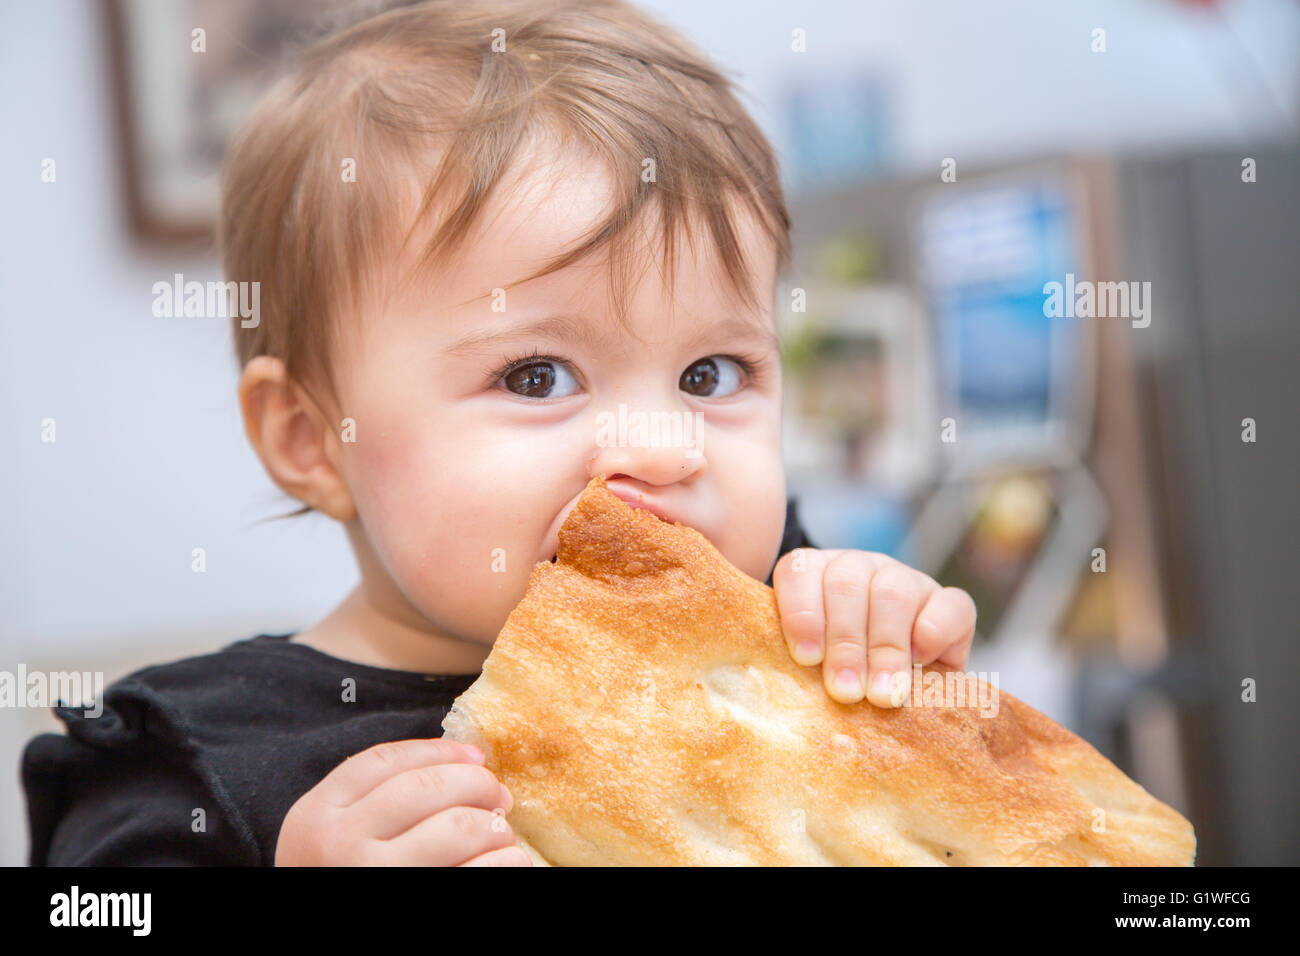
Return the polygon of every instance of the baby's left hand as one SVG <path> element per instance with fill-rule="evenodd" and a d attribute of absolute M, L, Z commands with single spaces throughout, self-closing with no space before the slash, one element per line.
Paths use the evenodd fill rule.
<path fill-rule="evenodd" d="M 940 662 L 964 670 L 974 632 L 976 611 L 972 598 L 962 589 L 939 586 L 932 578 L 883 554 L 855 550 L 798 548 L 782 556 L 774 569 L 773 580 L 783 630 L 792 657 L 801 665 L 823 664 L 823 681 L 830 697 L 844 704 L 866 698 L 879 707 L 899 707 L 910 693 L 912 663 Z"/>

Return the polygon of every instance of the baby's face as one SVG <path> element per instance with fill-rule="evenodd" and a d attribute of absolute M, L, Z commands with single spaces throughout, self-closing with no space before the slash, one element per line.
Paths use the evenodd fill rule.
<path fill-rule="evenodd" d="M 482 220 L 457 266 L 355 323 L 339 367 L 340 414 L 355 420 L 355 442 L 342 445 L 341 471 L 358 511 L 352 532 L 368 594 L 392 604 L 386 611 L 447 637 L 489 646 L 525 590 L 531 567 L 556 555 L 559 529 L 592 476 L 606 475 L 610 489 L 700 531 L 736 566 L 760 581 L 770 574 L 782 538 L 786 498 L 781 449 L 781 378 L 771 304 L 776 258 L 770 243 L 748 220 L 740 228 L 747 260 L 756 272 L 762 312 L 747 311 L 731 296 L 706 235 L 693 251 L 681 241 L 674 291 L 663 288 L 656 246 L 628 301 L 634 339 L 609 315 L 606 264 L 595 260 L 516 286 L 600 219 L 613 194 L 594 164 L 578 168 L 550 167 L 502 196 Z"/>

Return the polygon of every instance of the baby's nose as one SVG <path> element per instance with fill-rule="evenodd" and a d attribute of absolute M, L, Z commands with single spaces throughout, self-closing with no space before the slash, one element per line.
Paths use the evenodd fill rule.
<path fill-rule="evenodd" d="M 608 478 L 622 476 L 651 485 L 661 485 L 681 481 L 702 471 L 708 465 L 704 442 L 702 413 L 680 412 L 651 413 L 625 410 L 598 417 L 594 451 L 588 465 L 588 478 L 602 475 Z"/>

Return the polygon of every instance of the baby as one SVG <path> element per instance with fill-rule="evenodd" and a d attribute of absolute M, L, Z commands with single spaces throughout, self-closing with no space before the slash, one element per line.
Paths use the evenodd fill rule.
<path fill-rule="evenodd" d="M 739 569 L 774 586 L 789 651 L 800 665 L 820 665 L 827 693 L 841 703 L 897 707 L 908 694 L 911 661 L 964 667 L 976 620 L 972 599 L 878 553 L 814 549 L 796 522 L 782 473 L 780 355 L 773 314 L 778 274 L 789 265 L 789 224 L 773 152 L 720 73 L 679 37 L 624 2 L 428 2 L 380 13 L 318 42 L 257 110 L 228 152 L 220 242 L 228 280 L 260 282 L 260 319 L 233 323 L 247 436 L 273 482 L 304 505 L 342 523 L 358 560 L 361 582 L 318 624 L 294 635 L 259 635 L 212 654 L 138 671 L 107 690 L 100 719 L 60 707 L 69 734 L 37 737 L 24 754 L 34 864 L 143 863 L 528 865 L 504 816 L 512 801 L 475 749 L 437 739 L 448 706 L 474 679 L 536 562 L 554 559 L 560 526 L 594 475 L 628 503 L 698 529 Z M 612 441 L 602 423 L 617 415 L 679 416 L 701 424 L 691 443 Z"/>

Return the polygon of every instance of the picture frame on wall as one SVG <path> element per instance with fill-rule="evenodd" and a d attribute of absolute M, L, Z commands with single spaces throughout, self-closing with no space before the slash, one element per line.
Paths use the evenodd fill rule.
<path fill-rule="evenodd" d="M 219 208 L 221 161 L 230 140 L 271 83 L 287 50 L 325 31 L 339 3 L 328 0 L 107 0 L 103 5 L 109 47 L 110 91 L 114 98 L 125 209 L 131 232 L 138 240 L 202 243 L 213 241 Z"/>

